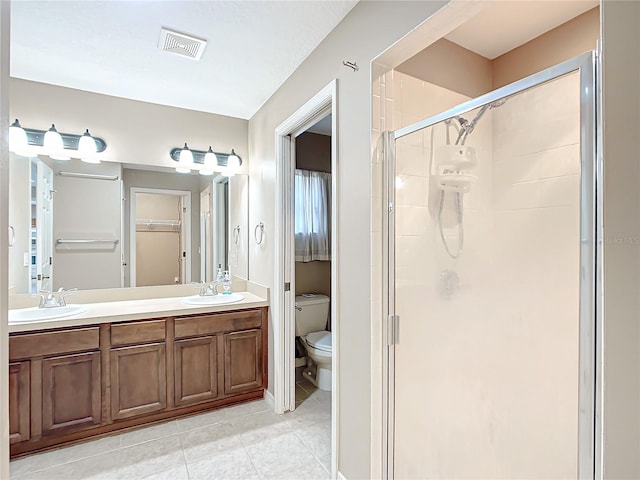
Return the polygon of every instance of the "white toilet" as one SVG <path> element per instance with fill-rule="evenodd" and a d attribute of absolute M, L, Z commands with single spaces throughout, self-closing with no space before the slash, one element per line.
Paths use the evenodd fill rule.
<path fill-rule="evenodd" d="M 295 333 L 301 340 L 307 353 L 307 366 L 304 371 L 304 376 L 321 390 L 331 391 L 332 378 L 332 332 L 325 330 L 329 317 L 329 310 L 330 300 L 328 296 L 320 294 L 304 294 L 295 297 Z"/>

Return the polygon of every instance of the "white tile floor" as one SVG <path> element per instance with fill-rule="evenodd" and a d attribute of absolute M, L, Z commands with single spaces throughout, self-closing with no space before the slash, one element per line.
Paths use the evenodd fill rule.
<path fill-rule="evenodd" d="M 276 415 L 263 400 L 172 421 L 12 461 L 10 465 L 11 480 L 84 480 L 93 479 L 116 480 L 165 480 L 304 479 L 318 480 L 330 478 L 331 448 L 331 393 L 317 390 L 307 381 L 298 382 L 296 390 L 297 410 L 281 416 Z"/>

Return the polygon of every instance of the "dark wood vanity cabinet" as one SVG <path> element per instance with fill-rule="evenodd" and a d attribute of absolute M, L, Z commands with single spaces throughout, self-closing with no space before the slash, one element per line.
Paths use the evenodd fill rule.
<path fill-rule="evenodd" d="M 10 334 L 9 392 L 11 453 L 13 457 L 111 432 L 231 404 L 261 398 L 267 385 L 267 306 L 237 311 L 140 320 Z"/>
<path fill-rule="evenodd" d="M 113 421 L 151 413 L 164 410 L 167 404 L 166 377 L 165 343 L 156 343 L 148 345 L 134 346 L 112 349 L 110 354 L 111 360 L 111 413 Z"/>
<path fill-rule="evenodd" d="M 9 363 L 9 435 L 11 444 L 29 440 L 30 436 L 30 386 L 29 361 Z"/>
<path fill-rule="evenodd" d="M 224 334 L 225 356 L 224 360 L 225 384 L 224 388 L 225 394 L 233 394 L 252 390 L 259 387 L 262 383 L 262 364 L 261 360 L 262 351 L 261 332 L 258 328 L 250 330 L 228 333 Z"/>
<path fill-rule="evenodd" d="M 101 388 L 100 365 L 100 352 L 83 353 L 50 357 L 42 360 L 42 381 L 41 385 L 42 403 L 42 435 L 52 435 L 59 431 L 87 428 L 99 424 L 101 420 Z"/>
<path fill-rule="evenodd" d="M 214 399 L 218 396 L 218 336 L 215 335 L 175 341 L 175 406 L 182 406 L 195 404 Z"/>

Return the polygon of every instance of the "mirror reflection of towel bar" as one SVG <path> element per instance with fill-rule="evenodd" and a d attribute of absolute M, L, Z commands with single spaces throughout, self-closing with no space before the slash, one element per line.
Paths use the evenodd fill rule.
<path fill-rule="evenodd" d="M 116 175 L 104 175 L 98 174 L 80 173 L 74 172 L 60 171 L 57 175 L 62 176 L 70 177 L 91 179 L 104 180 L 114 181 L 120 178 Z"/>
<path fill-rule="evenodd" d="M 56 239 L 56 244 L 86 244 L 107 243 L 112 243 L 116 246 L 119 242 L 119 239 L 64 239 L 58 238 L 60 239 Z"/>

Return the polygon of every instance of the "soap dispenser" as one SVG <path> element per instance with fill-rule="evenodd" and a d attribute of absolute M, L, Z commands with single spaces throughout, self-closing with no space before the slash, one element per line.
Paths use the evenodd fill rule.
<path fill-rule="evenodd" d="M 220 264 L 219 264 L 216 276 L 216 283 L 222 284 L 224 280 L 224 274 Z"/>
<path fill-rule="evenodd" d="M 223 294 L 229 295 L 232 293 L 231 290 L 231 278 L 230 273 L 228 270 L 224 272 L 223 289 Z"/>
<path fill-rule="evenodd" d="M 224 290 L 224 274 L 220 264 L 219 264 L 216 276 L 214 287 L 214 294 L 218 294 L 218 285 L 222 285 Z"/>

